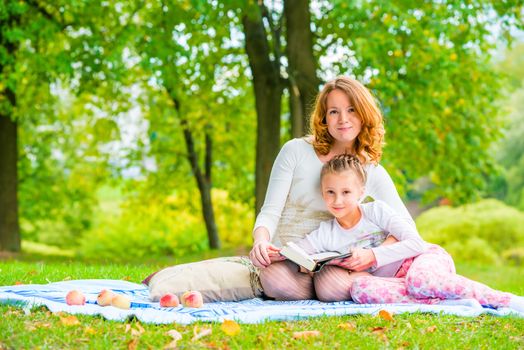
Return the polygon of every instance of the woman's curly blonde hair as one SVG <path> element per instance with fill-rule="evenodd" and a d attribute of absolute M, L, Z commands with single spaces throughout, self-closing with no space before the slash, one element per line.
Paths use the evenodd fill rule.
<path fill-rule="evenodd" d="M 384 144 L 384 135 L 385 133 L 382 114 L 374 98 L 368 89 L 357 80 L 344 76 L 340 76 L 326 83 L 316 99 L 314 109 L 310 118 L 310 133 L 313 137 L 313 146 L 316 152 L 322 155 L 328 154 L 334 142 L 334 138 L 329 134 L 326 121 L 327 111 L 327 97 L 330 92 L 336 89 L 340 90 L 346 93 L 358 116 L 360 117 L 362 124 L 361 130 L 354 144 L 354 149 L 350 151 L 355 154 L 364 163 L 371 162 L 375 164 L 379 162 L 382 155 L 382 148 Z"/>

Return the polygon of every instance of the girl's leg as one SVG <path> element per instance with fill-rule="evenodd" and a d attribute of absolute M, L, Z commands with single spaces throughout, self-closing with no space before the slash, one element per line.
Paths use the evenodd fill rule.
<path fill-rule="evenodd" d="M 418 299 L 408 294 L 405 283 L 405 278 L 390 278 L 370 276 L 363 276 L 355 279 L 351 287 L 351 295 L 354 301 L 361 304 L 370 303 L 375 304 L 398 303 L 419 303 L 432 304 L 438 302 L 440 299 Z"/>
<path fill-rule="evenodd" d="M 299 272 L 298 265 L 295 264 L 288 260 L 286 260 L 279 262 L 275 262 L 267 267 L 260 270 L 260 281 L 266 296 L 277 300 L 297 300 L 314 299 L 315 296 L 312 277 L 308 274 Z"/>
<path fill-rule="evenodd" d="M 358 276 L 371 275 L 366 272 L 353 272 L 351 273 L 347 270 L 337 266 L 324 266 L 321 270 L 315 274 L 313 279 L 315 291 L 318 299 L 326 302 L 351 300 L 351 296 L 350 289 L 353 282 Z"/>
<path fill-rule="evenodd" d="M 434 298 L 445 299 L 458 299 L 471 298 L 476 300 L 482 305 L 489 305 L 495 307 L 508 306 L 509 302 L 511 298 L 511 294 L 492 289 L 485 285 L 456 274 L 455 267 L 452 258 L 445 250 L 438 246 L 433 245 L 428 251 L 415 258 L 406 275 L 406 286 L 408 294 L 418 299 Z"/>

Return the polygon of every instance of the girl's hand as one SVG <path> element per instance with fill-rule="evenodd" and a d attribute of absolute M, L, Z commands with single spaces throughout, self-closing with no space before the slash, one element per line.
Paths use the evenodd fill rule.
<path fill-rule="evenodd" d="M 249 254 L 250 259 L 253 264 L 258 267 L 263 268 L 269 266 L 273 262 L 285 260 L 285 258 L 279 253 L 281 249 L 275 246 L 265 239 L 260 239 L 255 242 L 252 249 Z"/>
<path fill-rule="evenodd" d="M 352 256 L 344 259 L 334 259 L 327 264 L 331 265 L 335 265 L 353 271 L 363 271 L 375 265 L 376 261 L 375 255 L 371 249 L 356 248 L 352 250 Z"/>

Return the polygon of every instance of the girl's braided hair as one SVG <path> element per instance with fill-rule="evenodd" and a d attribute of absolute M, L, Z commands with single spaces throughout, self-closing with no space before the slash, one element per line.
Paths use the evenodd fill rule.
<path fill-rule="evenodd" d="M 362 185 L 366 184 L 367 175 L 365 170 L 361 162 L 357 156 L 349 154 L 342 154 L 334 157 L 323 165 L 320 176 L 321 181 L 325 175 L 330 174 L 339 174 L 346 171 L 352 171 L 355 176 L 361 181 Z"/>

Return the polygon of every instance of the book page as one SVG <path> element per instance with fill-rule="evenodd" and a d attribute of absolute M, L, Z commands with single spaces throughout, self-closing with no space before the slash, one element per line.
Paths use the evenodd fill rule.
<path fill-rule="evenodd" d="M 318 261 L 334 257 L 341 255 L 341 253 L 337 252 L 323 252 L 311 255 L 309 257 L 316 261 Z"/>
<path fill-rule="evenodd" d="M 313 256 L 311 256 L 299 246 L 296 244 L 292 242 L 288 242 L 287 245 L 291 248 L 297 253 L 305 259 L 311 261 L 314 259 Z"/>

